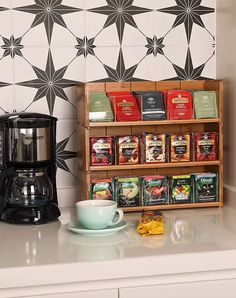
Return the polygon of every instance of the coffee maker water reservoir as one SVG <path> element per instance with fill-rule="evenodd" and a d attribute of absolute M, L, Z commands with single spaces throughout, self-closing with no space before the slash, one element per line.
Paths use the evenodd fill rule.
<path fill-rule="evenodd" d="M 47 115 L 32 113 L 17 113 L 0 116 L 0 216 L 1 220 L 13 223 L 18 223 L 41 224 L 57 219 L 60 215 L 57 198 L 56 183 L 56 124 L 57 118 Z"/>

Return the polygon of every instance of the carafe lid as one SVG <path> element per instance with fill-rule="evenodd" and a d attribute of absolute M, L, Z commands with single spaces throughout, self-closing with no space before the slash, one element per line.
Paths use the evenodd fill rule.
<path fill-rule="evenodd" d="M 10 113 L 12 114 L 8 114 L 0 116 L 0 123 L 3 123 L 7 125 L 7 127 L 12 128 L 34 128 L 47 127 L 51 125 L 52 123 L 57 121 L 57 118 L 49 115 L 37 113 Z"/>

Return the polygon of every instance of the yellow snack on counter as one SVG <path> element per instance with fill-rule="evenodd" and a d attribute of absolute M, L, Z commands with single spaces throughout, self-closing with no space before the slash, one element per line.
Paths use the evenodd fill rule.
<path fill-rule="evenodd" d="M 139 223 L 137 227 L 137 231 L 140 235 L 144 236 L 153 235 L 159 235 L 164 233 L 165 231 L 165 219 L 161 212 L 159 211 L 143 211 L 140 218 Z"/>

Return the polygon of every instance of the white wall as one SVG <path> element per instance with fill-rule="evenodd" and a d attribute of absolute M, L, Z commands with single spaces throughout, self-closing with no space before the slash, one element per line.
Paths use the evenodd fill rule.
<path fill-rule="evenodd" d="M 224 122 L 224 180 L 226 189 L 225 194 L 229 202 L 232 199 L 236 206 L 236 200 L 234 200 L 234 192 L 236 195 L 236 116 L 235 118 L 236 112 L 236 0 L 217 0 L 217 28 L 216 32 L 217 42 L 217 51 L 216 55 L 217 59 L 217 78 L 223 80 L 225 88 L 224 115 L 225 115 Z"/>

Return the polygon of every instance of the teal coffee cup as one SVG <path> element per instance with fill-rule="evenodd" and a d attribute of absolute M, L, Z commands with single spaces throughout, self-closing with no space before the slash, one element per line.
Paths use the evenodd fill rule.
<path fill-rule="evenodd" d="M 85 200 L 76 203 L 76 210 L 77 218 L 80 224 L 85 228 L 95 230 L 108 228 L 118 224 L 123 218 L 123 211 L 117 207 L 117 203 L 115 201 L 107 200 Z"/>

